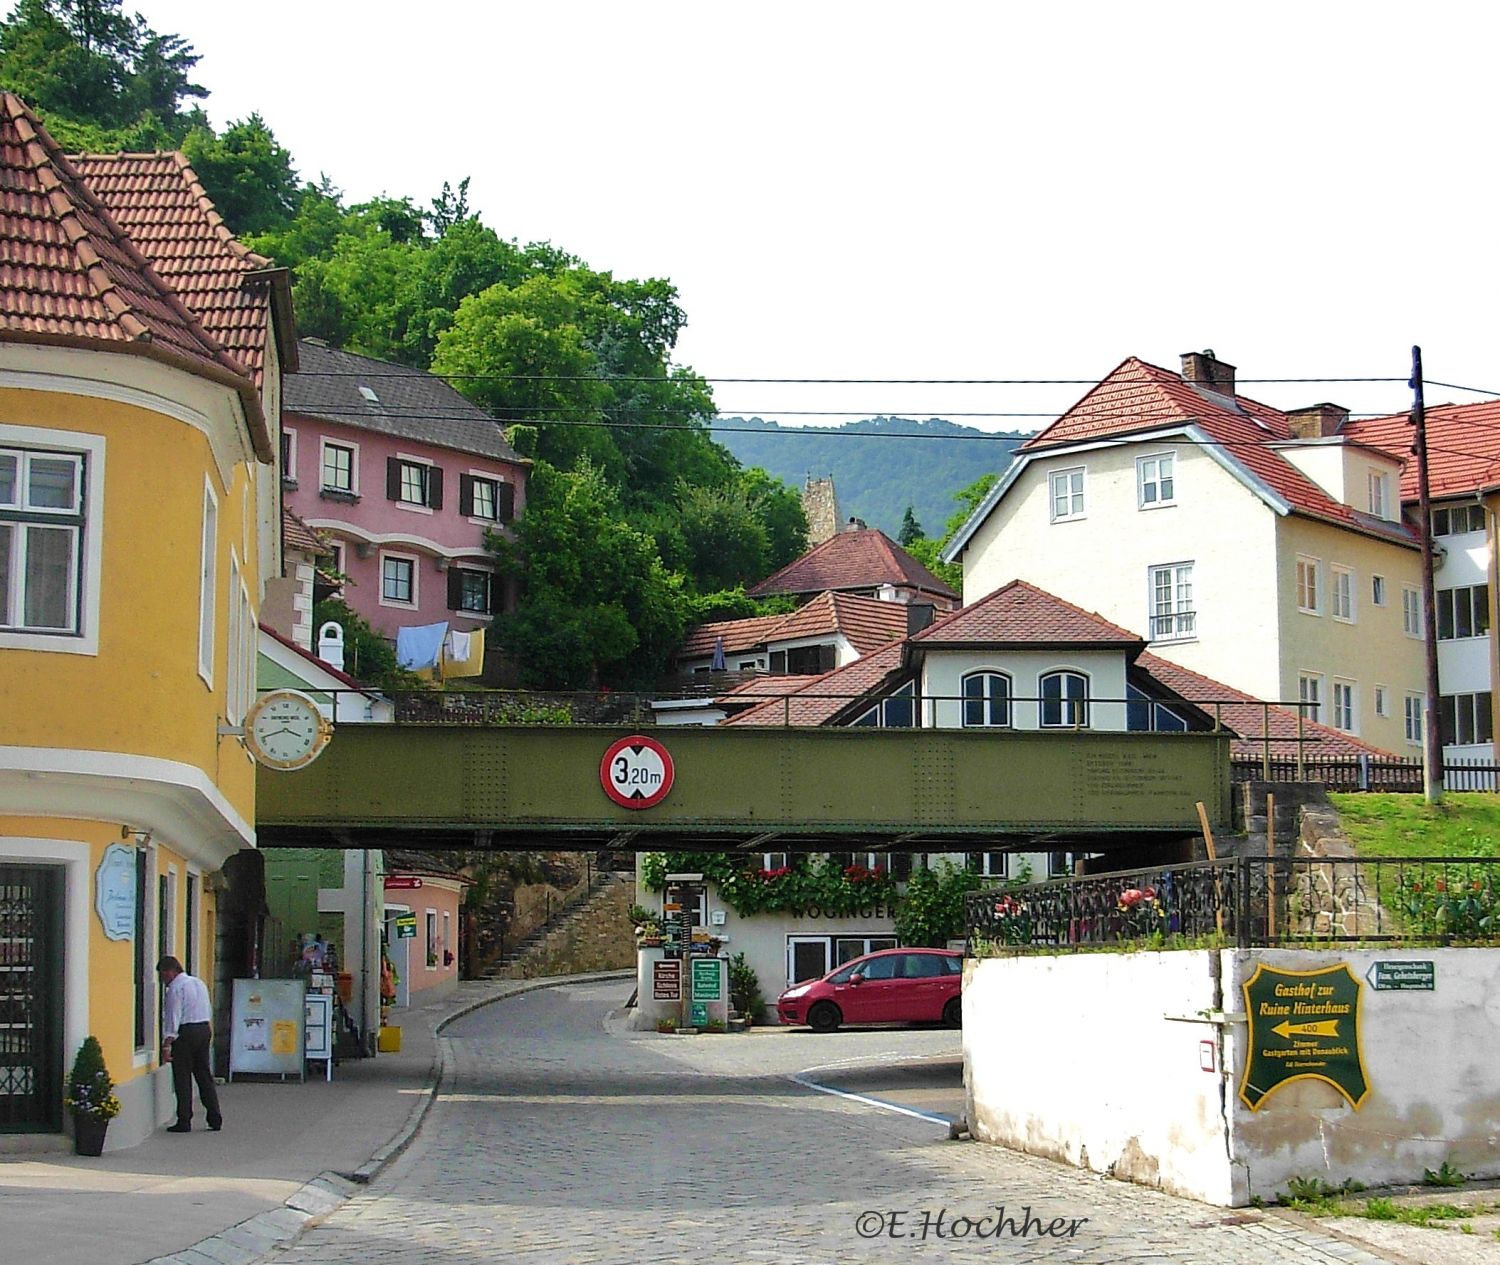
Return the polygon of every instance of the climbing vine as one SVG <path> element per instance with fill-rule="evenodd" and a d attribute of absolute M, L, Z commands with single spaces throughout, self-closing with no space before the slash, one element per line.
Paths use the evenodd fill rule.
<path fill-rule="evenodd" d="M 852 915 L 877 905 L 896 906 L 899 896 L 899 884 L 884 867 L 839 866 L 821 857 L 797 858 L 796 864 L 769 870 L 745 865 L 745 857 L 727 853 L 650 853 L 642 857 L 640 879 L 647 890 L 662 891 L 669 872 L 698 872 L 717 885 L 721 898 L 740 916 L 765 912 Z"/>

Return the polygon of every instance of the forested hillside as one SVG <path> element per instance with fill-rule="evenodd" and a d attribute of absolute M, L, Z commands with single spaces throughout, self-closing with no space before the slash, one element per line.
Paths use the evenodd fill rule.
<path fill-rule="evenodd" d="M 497 620 L 493 636 L 513 657 L 528 684 L 561 687 L 642 683 L 658 675 L 686 623 L 721 613 L 752 613 L 740 591 L 803 551 L 806 529 L 798 494 L 712 439 L 713 396 L 708 382 L 672 357 L 685 317 L 670 280 L 622 280 L 551 245 L 508 240 L 467 205 L 467 180 L 457 180 L 424 202 L 412 196 L 351 203 L 331 180 L 307 183 L 260 114 L 215 131 L 198 104 L 209 92 L 192 79 L 198 58 L 186 36 L 157 33 L 113 0 L 21 0 L 0 27 L 0 85 L 21 95 L 65 147 L 98 152 L 181 148 L 232 230 L 251 247 L 292 269 L 299 330 L 350 350 L 442 373 L 504 424 L 515 448 L 536 461 L 527 507 L 513 544 L 495 544 L 500 565 L 524 578 L 520 610 Z"/>
<path fill-rule="evenodd" d="M 807 476 L 833 476 L 841 510 L 897 537 L 908 505 L 921 528 L 935 536 L 956 509 L 955 495 L 982 476 L 1003 471 L 1024 435 L 990 433 L 942 419 L 915 420 L 898 417 L 879 417 L 828 428 L 784 426 L 762 418 L 718 417 L 713 424 L 714 434 L 744 465 L 760 467 L 792 486 L 800 488 Z"/>

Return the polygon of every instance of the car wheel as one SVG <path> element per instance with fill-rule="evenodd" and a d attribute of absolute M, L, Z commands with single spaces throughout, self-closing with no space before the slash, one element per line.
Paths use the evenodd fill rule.
<path fill-rule="evenodd" d="M 807 1021 L 810 1027 L 816 1032 L 823 1033 L 832 1032 L 838 1028 L 843 1018 L 837 1006 L 830 1002 L 822 1001 L 815 1004 L 808 1012 Z"/>
<path fill-rule="evenodd" d="M 943 1023 L 950 1028 L 960 1028 L 962 1024 L 962 1010 L 960 998 L 954 997 L 945 1005 L 943 1013 Z"/>

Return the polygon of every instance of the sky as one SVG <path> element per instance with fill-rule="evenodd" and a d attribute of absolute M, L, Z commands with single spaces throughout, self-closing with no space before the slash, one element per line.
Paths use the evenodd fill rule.
<path fill-rule="evenodd" d="M 1391 377 L 1396 383 L 1246 384 L 1243 391 L 1283 408 L 1331 400 L 1365 413 L 1404 410 L 1412 344 L 1422 344 L 1427 378 L 1500 392 L 1495 350 L 1496 234 L 1493 67 L 1500 7 L 1469 3 L 902 3 L 435 3 L 264 1 L 252 8 L 190 0 L 126 0 L 159 31 L 183 34 L 202 56 L 197 75 L 216 126 L 259 110 L 308 179 L 325 173 L 354 200 L 381 193 L 426 199 L 468 175 L 471 205 L 504 237 L 549 241 L 618 276 L 671 278 L 689 319 L 675 358 L 710 378 L 1099 379 L 1129 354 L 1175 369 L 1181 352 L 1211 348 L 1246 378 Z M 1063 411 L 1086 387 L 716 383 L 720 411 L 822 425 L 874 414 L 950 417 L 989 429 L 1034 429 L 1045 421 L 996 414 Z M 1482 397 L 1429 385 L 1428 403 Z"/>

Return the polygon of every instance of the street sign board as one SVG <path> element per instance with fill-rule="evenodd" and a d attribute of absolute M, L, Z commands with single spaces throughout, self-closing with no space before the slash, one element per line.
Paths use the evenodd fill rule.
<path fill-rule="evenodd" d="M 653 963 L 653 1000 L 662 1001 L 681 1001 L 681 962 L 674 960 L 661 960 Z"/>
<path fill-rule="evenodd" d="M 402 913 L 395 920 L 396 932 L 398 939 L 415 938 L 417 929 L 417 918 L 415 913 Z"/>
<path fill-rule="evenodd" d="M 1386 960 L 1373 962 L 1366 978 L 1376 991 L 1435 991 L 1435 960 Z"/>
<path fill-rule="evenodd" d="M 1333 1086 L 1357 1111 L 1370 1091 L 1360 1056 L 1359 1012 L 1361 983 L 1345 963 L 1311 972 L 1274 969 L 1262 963 L 1243 985 L 1248 1021 L 1248 1055 L 1238 1096 L 1253 1112 L 1259 1109 L 1268 1095 L 1282 1085 L 1300 1079 L 1318 1079 Z"/>
<path fill-rule="evenodd" d="M 642 735 L 633 735 L 617 740 L 608 747 L 601 761 L 599 774 L 602 787 L 608 798 L 618 805 L 631 809 L 648 809 L 662 802 L 671 790 L 675 775 L 672 758 L 666 748 L 656 739 Z"/>
<path fill-rule="evenodd" d="M 697 1002 L 722 1001 L 722 969 L 717 958 L 700 959 L 691 961 L 692 979 L 692 1001 Z"/>

